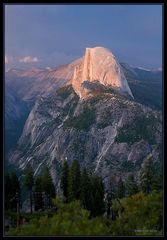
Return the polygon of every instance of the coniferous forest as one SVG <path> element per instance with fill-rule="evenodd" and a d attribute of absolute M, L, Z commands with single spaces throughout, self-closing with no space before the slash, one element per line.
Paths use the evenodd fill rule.
<path fill-rule="evenodd" d="M 145 235 L 158 236 L 163 234 L 163 205 L 162 182 L 162 176 L 157 173 L 152 164 L 152 159 L 150 156 L 144 163 L 140 173 L 140 185 L 135 179 L 133 174 L 129 175 L 126 182 L 120 177 L 117 182 L 115 176 L 110 176 L 110 182 L 109 189 L 105 190 L 103 183 L 102 178 L 96 175 L 91 173 L 85 168 L 82 171 L 79 164 L 75 159 L 70 165 L 65 161 L 61 171 L 61 178 L 59 186 L 55 189 L 49 170 L 46 166 L 40 176 L 34 177 L 33 168 L 29 165 L 26 169 L 22 177 L 18 177 L 15 171 L 6 174 L 5 179 L 5 235 L 14 236 L 35 236 L 80 235 L 93 235 L 132 236 Z"/>

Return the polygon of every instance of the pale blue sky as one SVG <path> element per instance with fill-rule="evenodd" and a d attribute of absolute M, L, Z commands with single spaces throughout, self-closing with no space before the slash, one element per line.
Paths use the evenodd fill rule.
<path fill-rule="evenodd" d="M 55 67 L 58 65 L 64 64 L 83 55 L 86 47 L 102 46 L 110 49 L 120 62 L 125 62 L 136 66 L 140 66 L 150 68 L 154 68 L 161 67 L 162 63 L 162 5 L 5 5 L 5 59 L 7 67 Z"/>

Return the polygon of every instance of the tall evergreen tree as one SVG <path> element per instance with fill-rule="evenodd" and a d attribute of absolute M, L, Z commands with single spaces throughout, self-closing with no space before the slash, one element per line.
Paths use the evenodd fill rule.
<path fill-rule="evenodd" d="M 34 197 L 35 209 L 36 211 L 40 209 L 47 208 L 51 206 L 51 198 L 54 198 L 55 196 L 55 189 L 50 172 L 48 167 L 47 167 L 42 171 L 41 175 L 36 178 L 34 186 Z"/>
<path fill-rule="evenodd" d="M 125 186 L 123 182 L 121 176 L 118 182 L 117 191 L 117 197 L 119 198 L 123 198 L 125 195 Z"/>
<path fill-rule="evenodd" d="M 39 209 L 43 209 L 43 205 L 42 194 L 42 185 L 41 176 L 40 176 L 36 178 L 34 186 L 34 199 L 35 211 L 38 211 Z"/>
<path fill-rule="evenodd" d="M 117 184 L 116 177 L 115 176 L 111 176 L 109 180 L 109 192 L 108 190 L 111 199 L 115 199 L 117 194 Z"/>
<path fill-rule="evenodd" d="M 68 196 L 68 188 L 69 172 L 69 167 L 67 161 L 65 161 L 62 169 L 61 178 L 61 186 L 63 193 L 64 196 L 67 202 Z"/>
<path fill-rule="evenodd" d="M 84 208 L 88 209 L 89 210 L 90 201 L 91 185 L 90 178 L 86 170 L 87 169 L 84 169 L 82 174 L 81 177 L 81 202 Z"/>
<path fill-rule="evenodd" d="M 155 175 L 155 171 L 153 162 L 153 158 L 151 154 L 150 154 L 144 161 L 142 165 L 142 167 L 140 173 L 140 178 L 141 188 L 144 193 L 149 194 L 153 189 Z"/>
<path fill-rule="evenodd" d="M 161 162 L 157 167 L 155 172 L 153 186 L 152 185 L 153 190 L 160 191 L 163 189 L 163 167 Z"/>
<path fill-rule="evenodd" d="M 110 218 L 111 217 L 113 221 L 115 218 L 115 213 L 113 209 L 113 201 L 117 196 L 117 183 L 116 178 L 115 176 L 111 176 L 109 180 L 109 189 L 107 193 L 107 197 L 106 201 L 107 201 L 106 203 L 107 207 L 106 211 L 107 209 L 107 218 Z"/>
<path fill-rule="evenodd" d="M 102 179 L 100 177 L 93 175 L 91 176 L 90 177 L 91 185 L 91 189 L 89 194 L 89 205 L 88 210 L 90 210 L 92 216 L 95 217 L 103 214 L 105 210 L 104 199 L 104 187 L 102 181 Z"/>
<path fill-rule="evenodd" d="M 95 196 L 95 200 L 97 207 L 96 215 L 99 216 L 97 215 L 101 215 L 103 214 L 105 210 L 104 199 L 104 187 L 101 177 L 97 177 L 96 184 L 97 184 L 97 188 L 95 188 L 99 191 L 97 191 Z"/>
<path fill-rule="evenodd" d="M 48 167 L 46 167 L 43 171 L 41 178 L 41 180 L 42 190 L 52 198 L 56 197 L 55 196 L 55 189 L 52 179 L 50 172 Z"/>
<path fill-rule="evenodd" d="M 81 175 L 80 170 L 80 166 L 78 162 L 79 161 L 74 160 L 72 163 L 72 164 L 69 171 L 69 178 L 68 182 L 69 180 L 68 189 L 69 197 L 69 201 L 72 201 L 76 199 L 80 199 L 80 179 Z"/>
<path fill-rule="evenodd" d="M 129 196 L 130 196 L 137 193 L 138 191 L 138 187 L 136 182 L 134 178 L 134 176 L 132 173 L 128 175 L 127 186 L 127 192 Z"/>
<path fill-rule="evenodd" d="M 34 184 L 34 178 L 33 173 L 34 175 L 31 165 L 28 165 L 25 171 L 25 173 L 24 184 L 28 191 L 29 191 L 30 205 L 30 210 L 32 214 L 32 204 L 33 206 L 32 192 Z"/>

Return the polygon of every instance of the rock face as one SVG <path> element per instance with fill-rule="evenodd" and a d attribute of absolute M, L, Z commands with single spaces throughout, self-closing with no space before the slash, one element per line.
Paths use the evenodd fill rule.
<path fill-rule="evenodd" d="M 162 71 L 148 71 L 141 69 L 132 67 L 127 64 L 119 64 L 111 52 L 106 49 L 101 47 L 96 48 L 90 48 L 86 50 L 85 56 L 72 62 L 72 63 L 52 69 L 36 69 L 24 70 L 12 69 L 5 74 L 5 147 L 6 145 L 5 151 L 8 152 L 15 146 L 22 131 L 27 117 L 33 106 L 36 100 L 40 96 L 46 96 L 57 89 L 66 85 L 71 84 L 72 79 L 74 91 L 81 97 L 84 98 L 93 93 L 96 93 L 104 90 L 104 87 L 112 87 L 122 89 L 126 93 L 131 96 L 131 90 L 136 101 L 148 106 L 161 110 L 162 108 Z M 129 90 L 128 83 L 131 88 Z"/>
<path fill-rule="evenodd" d="M 5 108 L 6 123 L 13 119 L 13 112 L 16 112 L 14 120 L 17 124 L 10 123 L 15 132 L 17 125 L 24 114 L 25 105 L 32 101 L 34 105 L 28 108 L 29 114 L 22 131 L 17 145 L 10 155 L 9 158 L 10 163 L 14 163 L 16 167 L 22 170 L 30 163 L 33 167 L 36 176 L 38 175 L 45 166 L 49 166 L 55 185 L 59 184 L 61 168 L 64 161 L 67 160 L 69 164 L 75 159 L 79 161 L 81 167 L 85 167 L 91 172 L 95 172 L 103 177 L 105 183 L 110 176 L 126 178 L 131 171 L 137 177 L 144 159 L 151 153 L 158 170 L 162 162 L 162 113 L 143 105 L 136 101 L 136 99 L 143 103 L 143 99 L 151 92 L 150 83 L 146 86 L 148 76 L 158 76 L 154 74 L 151 75 L 140 70 L 130 68 L 126 65 L 120 66 L 111 52 L 104 48 L 98 47 L 97 48 L 87 49 L 84 57 L 77 60 L 68 65 L 55 69 L 39 69 L 28 71 L 20 71 L 8 72 L 6 83 L 10 90 L 6 96 L 8 99 Z M 133 88 L 134 99 L 126 79 L 126 77 Z M 152 95 L 148 103 L 153 103 L 154 95 Z M 17 95 L 14 99 L 12 95 Z M 18 105 L 17 109 L 14 105 Z"/>
<path fill-rule="evenodd" d="M 99 82 L 103 85 L 112 87 L 116 89 L 120 92 L 129 94 L 133 99 L 133 96 L 123 72 L 121 67 L 117 61 L 115 57 L 110 51 L 105 48 L 101 47 L 96 47 L 94 48 L 86 48 L 86 51 L 81 63 L 75 67 L 72 83 L 73 87 L 76 92 L 80 97 L 80 98 L 84 98 L 88 95 L 86 94 L 88 93 L 83 84 L 85 81 L 94 82 L 98 81 Z"/>
<path fill-rule="evenodd" d="M 47 165 L 49 166 L 55 185 L 57 185 L 59 181 L 61 167 L 65 159 L 70 163 L 76 158 L 82 167 L 86 167 L 89 171 L 97 173 L 107 180 L 112 175 L 119 177 L 126 178 L 131 171 L 137 176 L 144 158 L 150 153 L 154 155 L 154 160 L 159 167 L 160 165 L 162 124 L 161 114 L 158 112 L 126 98 L 121 95 L 113 93 L 104 93 L 88 98 L 83 101 L 79 98 L 70 85 L 69 85 L 44 98 L 38 99 L 26 122 L 21 138 L 19 140 L 17 148 L 10 157 L 10 161 L 14 163 L 18 168 L 23 169 L 31 162 L 36 175 L 40 173 L 41 169 Z"/>
<path fill-rule="evenodd" d="M 15 146 L 22 131 L 26 120 L 37 98 L 41 96 L 46 96 L 55 90 L 66 85 L 70 84 L 70 81 L 73 75 L 74 70 L 75 66 L 81 62 L 81 59 L 78 59 L 69 64 L 64 65 L 54 69 L 36 69 L 24 70 L 12 69 L 5 73 L 5 147 L 6 155 L 8 155 L 9 151 Z"/>
<path fill-rule="evenodd" d="M 122 63 L 121 64 L 122 68 L 131 90 L 132 90 L 135 101 L 139 102 L 152 108 L 156 108 L 157 109 L 162 110 L 163 95 L 162 78 L 162 71 L 153 71 L 155 70 L 150 71 L 130 66 L 128 64 Z"/>
<path fill-rule="evenodd" d="M 10 149 L 14 148 L 15 147 L 18 140 L 18 136 L 21 135 L 24 124 L 28 116 L 28 114 L 30 111 L 30 109 L 25 102 L 20 100 L 15 93 L 16 92 L 13 92 L 11 88 L 7 87 L 6 86 L 5 93 L 5 149 L 6 153 L 8 153 Z"/>

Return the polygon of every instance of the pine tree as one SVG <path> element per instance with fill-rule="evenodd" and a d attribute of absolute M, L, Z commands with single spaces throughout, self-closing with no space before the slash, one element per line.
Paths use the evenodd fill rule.
<path fill-rule="evenodd" d="M 157 167 L 155 172 L 153 185 L 152 186 L 153 190 L 160 191 L 163 189 L 163 167 L 161 162 Z"/>
<path fill-rule="evenodd" d="M 52 198 L 56 197 L 55 196 L 55 189 L 52 179 L 50 172 L 47 166 L 43 171 L 41 178 L 41 180 L 42 190 Z"/>
<path fill-rule="evenodd" d="M 140 173 L 140 178 L 141 188 L 144 193 L 149 194 L 153 189 L 154 180 L 155 176 L 155 170 L 154 168 L 152 155 L 151 154 L 144 160 Z"/>
<path fill-rule="evenodd" d="M 104 187 L 102 181 L 102 179 L 100 177 L 94 175 L 90 176 L 91 186 L 91 187 L 89 195 L 89 205 L 88 210 L 90 210 L 92 216 L 95 217 L 103 214 L 105 210 L 104 199 Z"/>
<path fill-rule="evenodd" d="M 118 182 L 117 191 L 117 197 L 119 198 L 123 198 L 125 195 L 125 186 L 123 182 L 121 176 Z"/>
<path fill-rule="evenodd" d="M 115 199 L 117 194 L 117 184 L 116 177 L 115 176 L 111 176 L 109 180 L 109 192 L 108 190 L 111 199 Z"/>
<path fill-rule="evenodd" d="M 107 197 L 106 201 L 108 202 L 106 202 L 107 208 L 107 218 L 110 218 L 110 215 L 113 221 L 115 218 L 115 211 L 113 209 L 113 201 L 117 196 L 117 189 L 116 178 L 115 176 L 111 176 L 109 180 L 109 188 L 107 193 Z"/>
<path fill-rule="evenodd" d="M 127 182 L 127 192 L 129 196 L 130 196 L 137 193 L 138 191 L 138 187 L 136 182 L 134 178 L 134 176 L 131 172 L 131 174 L 129 174 Z"/>
<path fill-rule="evenodd" d="M 91 187 L 90 178 L 86 170 L 87 169 L 84 169 L 82 174 L 81 177 L 81 202 L 84 208 L 88 209 L 89 211 L 90 199 Z"/>
<path fill-rule="evenodd" d="M 69 171 L 69 177 L 68 181 L 69 181 L 68 189 L 69 197 L 68 201 L 72 201 L 76 199 L 80 199 L 80 176 L 81 178 L 80 170 L 80 166 L 78 162 L 79 161 L 74 160 L 72 163 L 71 167 Z"/>
<path fill-rule="evenodd" d="M 34 185 L 34 181 L 33 170 L 31 166 L 32 165 L 28 165 L 25 171 L 25 173 L 24 184 L 28 191 L 29 191 L 30 205 L 30 210 L 32 214 L 32 207 L 33 203 L 32 198 L 32 190 Z"/>
<path fill-rule="evenodd" d="M 43 209 L 43 205 L 42 194 L 42 181 L 40 176 L 36 178 L 34 186 L 34 199 L 35 211 L 38 211 L 39 209 Z"/>
<path fill-rule="evenodd" d="M 67 202 L 68 196 L 68 188 L 69 172 L 69 167 L 67 161 L 65 161 L 62 169 L 61 178 L 61 186 L 63 193 L 64 196 Z"/>

